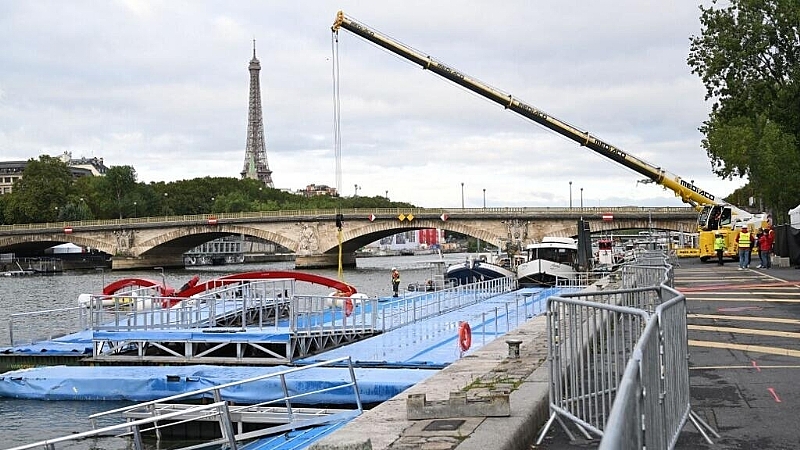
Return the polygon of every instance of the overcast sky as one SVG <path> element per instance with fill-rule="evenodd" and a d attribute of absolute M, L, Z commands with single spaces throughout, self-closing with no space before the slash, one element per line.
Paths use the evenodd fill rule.
<path fill-rule="evenodd" d="M 238 177 L 244 162 L 252 39 L 256 39 L 268 160 L 276 187 L 295 190 L 311 183 L 335 186 L 331 24 L 338 9 L 373 28 L 653 164 L 724 197 L 745 181 L 715 178 L 697 130 L 709 112 L 702 83 L 686 64 L 690 36 L 700 34 L 699 11 L 695 1 L 584 0 L 426 1 L 249 1 L 36 1 L 8 0 L 0 2 L 0 160 L 24 160 L 71 151 L 73 157 L 103 157 L 107 166 L 131 165 L 142 182 L 169 181 L 208 176 Z M 567 139 L 381 49 L 344 30 L 339 35 L 343 195 L 380 195 L 426 207 L 461 207 L 463 187 L 465 207 L 477 207 L 486 206 L 568 206 L 571 180 L 573 205 L 598 206 L 682 206 L 672 193 L 657 186 L 636 183 L 644 177 Z"/>

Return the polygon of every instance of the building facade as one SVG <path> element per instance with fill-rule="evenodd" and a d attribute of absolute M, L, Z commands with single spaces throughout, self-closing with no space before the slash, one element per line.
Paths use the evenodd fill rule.
<path fill-rule="evenodd" d="M 74 180 L 75 179 L 86 176 L 104 176 L 108 169 L 104 164 L 102 158 L 87 158 L 73 159 L 71 152 L 65 152 L 58 158 L 68 166 Z M 14 183 L 18 180 L 22 178 L 23 172 L 29 161 L 6 161 L 0 163 L 0 195 L 8 194 L 12 192 Z"/>

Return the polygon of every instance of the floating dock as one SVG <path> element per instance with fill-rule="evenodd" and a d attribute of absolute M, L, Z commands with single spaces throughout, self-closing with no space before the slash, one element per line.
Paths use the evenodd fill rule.
<path fill-rule="evenodd" d="M 484 283 L 432 292 L 411 293 L 401 298 L 359 299 L 348 305 L 346 298 L 294 296 L 280 298 L 272 294 L 286 290 L 251 282 L 244 297 L 231 286 L 208 297 L 188 299 L 163 309 L 161 300 L 150 298 L 146 307 L 118 306 L 99 308 L 89 314 L 90 329 L 49 341 L 0 349 L 0 357 L 41 358 L 44 353 L 53 358 L 72 358 L 90 366 L 41 367 L 11 371 L 0 375 L 0 397 L 51 400 L 114 400 L 145 401 L 190 392 L 243 379 L 343 358 L 351 360 L 361 402 L 378 405 L 428 378 L 442 368 L 544 312 L 547 297 L 573 288 L 529 288 L 513 291 L 513 280 L 493 280 Z M 352 396 L 328 392 L 331 383 L 337 383 L 348 375 L 346 367 L 319 367 L 280 381 L 268 381 L 220 391 L 218 401 L 248 404 L 276 400 L 287 388 L 290 395 L 302 395 L 302 406 L 352 404 Z M 471 345 L 465 349 L 458 343 L 461 323 L 469 323 Z M 326 423 L 313 433 L 322 434 L 332 431 L 332 424 Z"/>

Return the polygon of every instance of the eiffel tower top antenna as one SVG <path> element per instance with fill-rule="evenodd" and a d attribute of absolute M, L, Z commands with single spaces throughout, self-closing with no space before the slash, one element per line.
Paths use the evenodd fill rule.
<path fill-rule="evenodd" d="M 274 187 L 271 176 L 272 172 L 269 168 L 267 159 L 264 132 L 259 75 L 261 67 L 256 55 L 255 39 L 253 39 L 253 57 L 249 63 L 250 80 L 247 137 L 244 164 L 241 174 L 242 179 L 248 178 L 260 180 L 268 187 Z"/>

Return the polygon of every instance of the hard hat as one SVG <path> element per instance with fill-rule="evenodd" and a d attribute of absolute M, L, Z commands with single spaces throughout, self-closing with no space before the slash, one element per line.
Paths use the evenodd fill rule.
<path fill-rule="evenodd" d="M 391 271 L 392 269 L 393 271 L 398 269 L 395 268 L 397 267 L 392 267 Z"/>
<path fill-rule="evenodd" d="M 740 228 L 744 229 L 748 229 L 749 228 L 745 225 Z"/>

